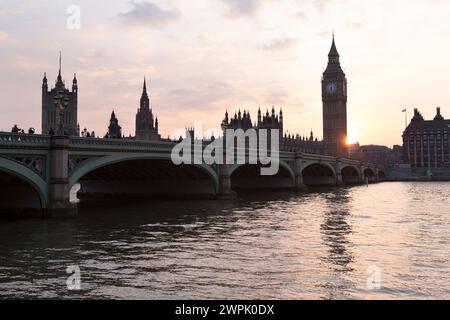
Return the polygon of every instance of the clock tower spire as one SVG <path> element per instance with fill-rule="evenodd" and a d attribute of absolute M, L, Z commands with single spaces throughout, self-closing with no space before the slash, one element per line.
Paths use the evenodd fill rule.
<path fill-rule="evenodd" d="M 340 56 L 336 46 L 334 34 L 333 35 L 332 45 L 328 57 L 328 64 L 322 78 L 323 121 L 323 132 L 325 148 L 325 155 L 348 158 L 347 135 L 347 81 L 346 76 L 340 65 Z"/>

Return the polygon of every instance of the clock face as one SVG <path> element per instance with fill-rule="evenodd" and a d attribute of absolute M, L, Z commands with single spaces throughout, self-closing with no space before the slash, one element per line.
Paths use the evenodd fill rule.
<path fill-rule="evenodd" d="M 326 84 L 326 92 L 329 94 L 335 94 L 337 91 L 337 84 L 333 82 Z"/>

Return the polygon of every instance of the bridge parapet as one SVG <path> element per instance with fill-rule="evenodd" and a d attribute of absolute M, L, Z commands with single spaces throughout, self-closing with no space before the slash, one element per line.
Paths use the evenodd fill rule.
<path fill-rule="evenodd" d="M 42 135 L 21 134 L 15 133 L 0 133 L 0 146 L 17 147 L 45 147 L 50 148 L 50 136 Z"/>
<path fill-rule="evenodd" d="M 168 142 L 150 142 L 133 140 L 121 139 L 104 139 L 86 138 L 70 137 L 70 149 L 81 149 L 112 150 L 116 150 L 125 152 L 132 151 L 152 151 L 159 150 L 163 151 L 172 150 L 176 143 L 167 141 Z"/>

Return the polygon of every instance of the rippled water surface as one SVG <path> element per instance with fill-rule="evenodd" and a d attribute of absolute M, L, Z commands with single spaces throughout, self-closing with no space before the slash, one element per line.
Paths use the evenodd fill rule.
<path fill-rule="evenodd" d="M 79 218 L 72 220 L 0 220 L 0 298 L 191 299 L 235 298 L 240 299 L 423 299 L 437 298 L 450 299 L 450 183 L 387 183 L 375 185 L 300 194 L 281 193 L 241 195 L 236 201 L 188 201 L 139 204 L 133 203 L 80 209 Z M 81 269 L 81 292 L 68 291 L 66 284 L 66 267 L 76 265 Z M 373 290 L 367 286 L 368 270 L 381 270 L 381 289 Z"/>

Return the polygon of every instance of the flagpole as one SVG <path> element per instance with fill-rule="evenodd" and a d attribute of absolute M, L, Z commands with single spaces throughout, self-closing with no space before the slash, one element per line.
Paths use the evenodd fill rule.
<path fill-rule="evenodd" d="M 407 108 L 405 108 L 402 112 L 406 113 L 405 114 L 405 130 L 408 126 L 407 118 L 408 120 L 407 112 Z"/>
<path fill-rule="evenodd" d="M 408 113 L 407 108 L 405 108 L 406 112 L 405 110 L 405 129 L 406 129 L 408 125 L 407 121 L 408 117 Z"/>

